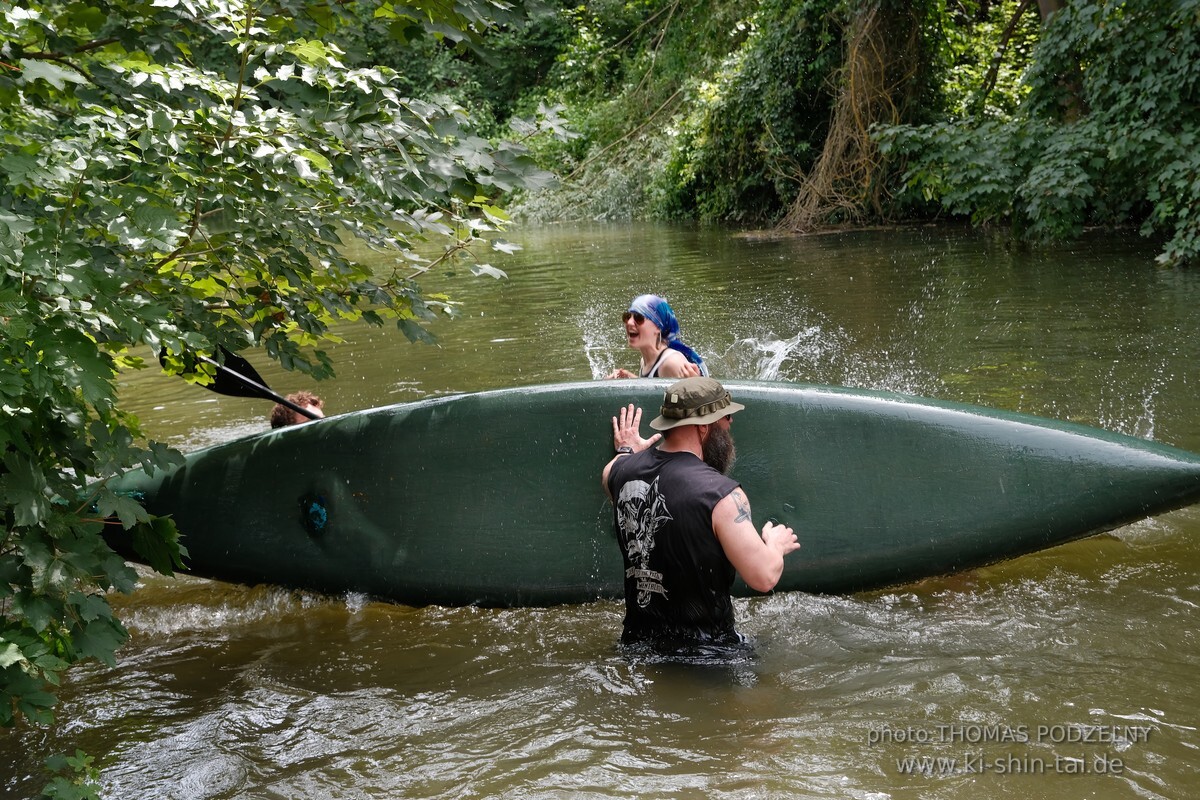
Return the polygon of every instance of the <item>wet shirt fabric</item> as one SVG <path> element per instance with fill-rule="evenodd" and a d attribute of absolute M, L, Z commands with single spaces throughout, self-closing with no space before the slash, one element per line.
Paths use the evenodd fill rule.
<path fill-rule="evenodd" d="M 614 500 L 615 525 L 624 560 L 625 616 L 621 645 L 647 648 L 667 655 L 705 647 L 741 647 L 745 641 L 736 633 L 730 589 L 736 573 L 712 528 L 712 508 L 740 484 L 707 465 L 691 453 L 665 452 L 653 448 L 617 459 L 609 471 L 609 490 Z"/>

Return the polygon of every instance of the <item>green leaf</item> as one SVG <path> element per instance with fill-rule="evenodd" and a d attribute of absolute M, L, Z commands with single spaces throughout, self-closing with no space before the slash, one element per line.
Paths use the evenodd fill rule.
<path fill-rule="evenodd" d="M 288 52 L 295 56 L 302 62 L 316 66 L 321 66 L 328 62 L 329 53 L 323 42 L 310 40 L 301 40 L 287 48 Z"/>
<path fill-rule="evenodd" d="M 77 658 L 84 659 L 93 658 L 110 667 L 116 666 L 115 653 L 128 638 L 128 633 L 120 623 L 110 618 L 104 618 L 86 622 L 77 623 L 71 633 L 71 644 Z"/>
<path fill-rule="evenodd" d="M 53 621 L 57 620 L 61 615 L 62 607 L 60 603 L 51 601 L 48 597 L 28 591 L 23 591 L 16 594 L 13 599 L 13 612 L 24 619 L 31 629 L 40 633 L 48 629 Z"/>
<path fill-rule="evenodd" d="M 44 80 L 50 83 L 58 90 L 63 90 L 66 83 L 81 84 L 87 83 L 87 79 L 76 71 L 62 67 L 55 63 L 41 60 L 20 59 L 21 72 L 18 83 L 31 83 L 37 80 Z"/>
<path fill-rule="evenodd" d="M 488 275 L 497 279 L 503 279 L 508 277 L 506 273 L 488 264 L 473 263 L 468 266 L 470 270 L 475 276 Z"/>
<path fill-rule="evenodd" d="M 52 338 L 39 338 L 38 344 L 47 357 L 47 361 L 52 361 L 69 376 L 69 381 L 79 387 L 86 402 L 93 405 L 108 404 L 114 401 L 116 393 L 114 385 L 115 371 L 110 360 L 102 354 L 94 341 L 76 330 L 65 330 L 52 334 Z"/>
<path fill-rule="evenodd" d="M 79 618 L 87 622 L 91 622 L 100 619 L 112 620 L 112 609 L 108 602 L 103 596 L 92 594 L 85 595 L 76 591 L 71 596 L 69 600 Z"/>
<path fill-rule="evenodd" d="M 133 547 L 140 557 L 156 571 L 165 575 L 174 575 L 174 569 L 184 567 L 183 559 L 187 554 L 186 548 L 181 544 L 178 530 L 173 520 L 165 517 L 157 517 L 146 523 L 140 523 L 133 528 L 132 533 Z"/>
<path fill-rule="evenodd" d="M 315 168 L 322 171 L 330 171 L 332 167 L 328 159 L 319 153 L 306 149 L 296 150 L 296 155 L 302 157 L 312 163 Z"/>
<path fill-rule="evenodd" d="M 137 498 L 115 493 L 106 486 L 98 489 L 96 504 L 98 514 L 106 518 L 117 517 L 124 529 L 132 528 L 135 524 L 149 521 L 150 517 Z"/>
<path fill-rule="evenodd" d="M 34 223 L 30 218 L 0 211 L 0 261 L 13 265 L 20 264 L 25 235 L 34 228 Z M 7 157 L 0 165 L 0 169 L 8 170 Z M 13 182 L 17 183 L 19 178 L 13 177 Z"/>
<path fill-rule="evenodd" d="M 46 800 L 100 800 L 99 771 L 94 765 L 94 758 L 80 750 L 76 750 L 74 756 L 55 755 L 46 759 L 46 768 L 56 776 L 42 792 L 42 797 Z M 172 0 L 157 0 L 160 4 Z"/>
<path fill-rule="evenodd" d="M 36 466 L 23 456 L 10 452 L 4 458 L 6 473 L 0 477 L 0 490 L 11 507 L 14 523 L 19 526 L 36 526 L 46 519 L 50 510 L 50 501 L 46 495 L 47 485 L 44 475 Z"/>
<path fill-rule="evenodd" d="M 26 660 L 23 654 L 18 646 L 10 642 L 3 642 L 0 646 L 0 670 L 5 669 Z"/>
<path fill-rule="evenodd" d="M 426 329 L 418 324 L 415 320 L 403 318 L 397 321 L 398 327 L 411 342 L 419 342 L 427 344 L 436 344 L 436 338 L 429 333 Z"/>
<path fill-rule="evenodd" d="M 21 694 L 16 703 L 17 709 L 29 720 L 40 725 L 50 725 L 53 721 L 52 709 L 56 703 L 56 698 L 51 694 L 45 691 L 28 691 Z"/>

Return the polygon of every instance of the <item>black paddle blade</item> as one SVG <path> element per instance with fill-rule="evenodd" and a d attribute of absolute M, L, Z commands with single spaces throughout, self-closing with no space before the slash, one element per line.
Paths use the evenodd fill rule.
<path fill-rule="evenodd" d="M 236 397 L 270 399 L 313 421 L 320 418 L 317 414 L 296 404 L 275 392 L 267 386 L 262 378 L 247 360 L 220 346 L 219 351 L 223 363 L 202 355 L 191 356 L 196 361 L 202 361 L 215 367 L 215 378 L 212 383 L 206 384 L 205 388 L 224 395 Z M 165 350 L 160 352 L 160 362 L 165 360 Z"/>
<path fill-rule="evenodd" d="M 198 363 L 203 362 L 215 366 L 215 377 L 212 382 L 203 385 L 206 389 L 229 396 L 252 398 L 272 397 L 272 392 L 266 388 L 262 378 L 248 361 L 220 346 L 223 365 L 211 358 L 191 353 L 184 353 L 185 373 L 194 374 L 198 369 Z M 161 364 L 166 365 L 166 348 L 160 350 L 159 359 Z"/>
<path fill-rule="evenodd" d="M 200 358 L 217 367 L 215 380 L 205 388 L 224 395 L 237 397 L 274 399 L 274 393 L 267 389 L 264 380 L 247 360 L 221 347 L 220 349 L 224 364 L 219 364 L 215 361 L 204 357 Z"/>

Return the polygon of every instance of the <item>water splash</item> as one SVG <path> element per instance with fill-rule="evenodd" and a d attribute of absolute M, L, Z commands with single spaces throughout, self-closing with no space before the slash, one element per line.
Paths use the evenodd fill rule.
<path fill-rule="evenodd" d="M 114 596 L 114 603 L 128 628 L 145 637 L 173 638 L 183 634 L 201 634 L 223 638 L 236 636 L 238 632 L 266 623 L 310 616 L 316 611 L 337 612 L 343 608 L 352 614 L 360 612 L 366 603 L 366 597 L 350 594 L 342 598 L 271 586 L 245 586 L 212 581 L 187 575 L 165 577 L 138 566 L 140 585 L 136 601 Z"/>
<path fill-rule="evenodd" d="M 690 341 L 704 356 L 712 375 L 718 379 L 774 381 L 848 386 L 913 394 L 936 394 L 941 383 L 918 366 L 913 349 L 895 341 L 887 351 L 870 351 L 842 328 L 830 322 L 800 302 L 776 297 L 761 306 L 740 311 L 732 324 L 706 321 L 691 327 Z M 629 351 L 612 319 L 613 302 L 608 298 L 587 300 L 577 320 L 592 380 L 606 377 L 625 357 L 633 367 L 638 357 Z"/>
<path fill-rule="evenodd" d="M 745 379 L 771 381 L 794 380 L 806 373 L 811 374 L 813 366 L 821 362 L 831 352 L 830 337 L 825 336 L 820 326 L 810 326 L 786 338 L 781 338 L 769 333 L 762 336 L 749 336 L 737 339 L 734 344 L 718 357 L 731 373 Z"/>
<path fill-rule="evenodd" d="M 900 349 L 877 352 L 863 347 L 842 329 L 812 323 L 783 338 L 769 332 L 740 336 L 729 348 L 714 359 L 723 375 L 750 380 L 797 382 L 845 386 L 912 394 L 935 394 L 939 381 L 919 367 L 913 356 Z"/>
<path fill-rule="evenodd" d="M 1107 375 L 1101 379 L 1101 407 L 1097 413 L 1099 425 L 1107 429 L 1146 439 L 1154 439 L 1156 420 L 1156 399 L 1168 381 L 1175 376 L 1166 374 L 1168 368 L 1165 362 L 1160 361 L 1146 385 L 1141 388 L 1141 398 L 1131 397 L 1128 385 L 1116 373 L 1116 365 L 1110 366 Z"/>
<path fill-rule="evenodd" d="M 1098 423 L 1100 427 L 1117 432 L 1150 440 L 1154 439 L 1155 429 L 1155 398 L 1161 386 L 1152 386 L 1144 388 L 1144 395 L 1139 406 L 1128 410 L 1135 412 L 1132 418 L 1126 415 L 1124 397 L 1112 402 L 1113 407 L 1101 409 L 1098 414 Z"/>
<path fill-rule="evenodd" d="M 586 304 L 578 320 L 583 341 L 584 353 L 588 363 L 592 379 L 602 379 L 616 368 L 616 353 L 623 342 L 617 342 L 608 330 L 612 328 L 612 303 L 592 301 Z"/>

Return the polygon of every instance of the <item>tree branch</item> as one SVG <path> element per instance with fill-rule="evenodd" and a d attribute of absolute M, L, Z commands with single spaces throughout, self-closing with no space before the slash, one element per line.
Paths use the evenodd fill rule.
<path fill-rule="evenodd" d="M 1033 4 L 1034 0 L 1022 0 L 1009 23 L 1003 33 L 997 46 L 997 50 L 981 88 L 979 98 L 976 103 L 975 114 L 981 114 L 985 108 L 987 98 L 994 88 L 998 78 L 998 73 L 1010 41 L 1015 32 L 1020 20 L 1025 13 Z"/>

